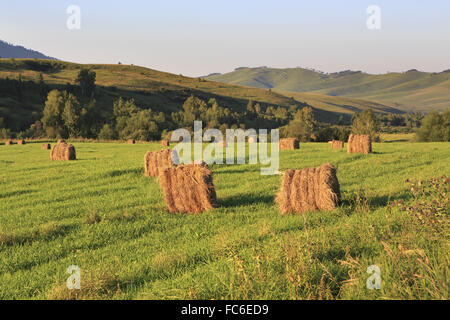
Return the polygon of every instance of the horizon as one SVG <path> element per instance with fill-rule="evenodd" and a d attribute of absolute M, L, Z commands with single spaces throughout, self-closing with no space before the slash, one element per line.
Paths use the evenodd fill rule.
<path fill-rule="evenodd" d="M 241 66 L 251 67 L 266 66 L 279 69 L 300 67 L 330 73 L 353 70 L 371 74 L 385 74 L 391 72 L 404 72 L 415 69 L 425 72 L 441 72 L 449 69 L 450 44 L 443 40 L 450 38 L 450 22 L 446 15 L 450 10 L 450 3 L 440 0 L 434 1 L 432 6 L 421 1 L 360 1 L 350 0 L 344 5 L 325 0 L 318 3 L 299 2 L 286 0 L 280 2 L 266 1 L 255 3 L 210 3 L 200 0 L 186 4 L 180 1 L 143 3 L 133 0 L 124 5 L 116 1 L 107 2 L 97 1 L 93 3 L 85 0 L 63 1 L 57 4 L 49 0 L 23 5 L 23 0 L 8 4 L 8 10 L 0 12 L 1 40 L 38 51 L 59 60 L 85 64 L 132 64 L 166 72 L 194 77 L 199 77 L 215 73 L 228 73 Z M 66 11 L 70 5 L 79 5 L 81 21 L 79 30 L 69 30 L 65 24 L 70 16 Z M 366 11 L 373 3 L 380 7 L 380 30 L 369 30 L 366 23 L 370 15 Z"/>

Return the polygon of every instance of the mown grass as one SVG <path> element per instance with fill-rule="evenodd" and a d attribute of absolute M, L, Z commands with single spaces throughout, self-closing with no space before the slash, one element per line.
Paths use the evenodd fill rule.
<path fill-rule="evenodd" d="M 437 233 L 400 209 L 387 205 L 392 201 L 412 202 L 413 198 L 404 183 L 405 178 L 428 178 L 450 173 L 450 143 L 374 143 L 374 153 L 366 156 L 331 150 L 327 143 L 303 143 L 300 150 L 280 152 L 280 170 L 319 165 L 327 161 L 337 166 L 343 201 L 341 207 L 331 212 L 317 212 L 300 215 L 281 216 L 273 200 L 280 183 L 280 176 L 261 176 L 258 165 L 216 165 L 212 166 L 220 207 L 200 215 L 172 215 L 167 213 L 157 181 L 143 176 L 143 157 L 146 151 L 160 149 L 157 143 L 131 145 L 116 143 L 90 143 L 74 142 L 79 160 L 71 162 L 50 162 L 48 151 L 41 150 L 39 143 L 0 147 L 0 298 L 29 299 L 327 299 L 448 299 L 449 233 Z M 66 270 L 71 264 L 81 267 L 82 290 L 73 292 L 65 288 Z M 367 267 L 374 264 L 381 268 L 381 290 L 366 289 Z"/>

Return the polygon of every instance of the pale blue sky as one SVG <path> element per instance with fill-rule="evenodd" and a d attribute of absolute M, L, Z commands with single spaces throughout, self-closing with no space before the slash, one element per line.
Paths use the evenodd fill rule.
<path fill-rule="evenodd" d="M 330 72 L 352 69 L 373 73 L 384 73 L 388 71 L 405 71 L 412 68 L 437 72 L 450 68 L 450 1 L 446 0 L 317 0 L 313 1 L 287 0 L 148 0 L 109 1 L 103 0 L 13 0 L 0 0 L 0 39 L 34 49 L 63 60 L 85 63 L 131 63 L 178 74 L 197 76 L 217 72 L 228 72 L 239 66 L 308 67 Z M 71 31 L 66 28 L 67 8 L 71 3 L 81 7 L 81 31 Z M 381 8 L 381 30 L 368 30 L 366 26 L 366 8 L 373 3 Z"/>

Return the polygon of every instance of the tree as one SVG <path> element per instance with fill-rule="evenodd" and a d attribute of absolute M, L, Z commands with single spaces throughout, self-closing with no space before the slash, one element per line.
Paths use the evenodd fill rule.
<path fill-rule="evenodd" d="M 378 125 L 377 120 L 374 113 L 372 109 L 369 108 L 359 113 L 355 113 L 353 117 L 352 124 L 352 133 L 362 135 L 370 135 L 373 137 L 375 137 L 378 130 Z"/>
<path fill-rule="evenodd" d="M 76 77 L 75 83 L 79 85 L 80 86 L 82 95 L 86 97 L 93 97 L 95 90 L 96 73 L 95 72 L 88 69 L 82 69 L 78 74 L 77 79 Z"/>
<path fill-rule="evenodd" d="M 65 136 L 64 122 L 62 118 L 62 114 L 64 110 L 65 106 L 65 93 L 58 90 L 51 90 L 48 95 L 43 112 L 42 123 L 46 131 L 48 136 L 53 138 L 59 136 Z"/>
<path fill-rule="evenodd" d="M 308 107 L 304 107 L 296 113 L 293 120 L 288 124 L 287 129 L 287 134 L 291 137 L 295 137 L 303 141 L 311 141 L 316 125 L 316 121 L 314 119 L 314 114 L 312 108 Z"/>
<path fill-rule="evenodd" d="M 98 135 L 99 140 L 100 139 L 107 140 L 112 140 L 117 138 L 116 134 L 114 130 L 111 125 L 107 124 L 105 124 L 100 131 Z"/>
<path fill-rule="evenodd" d="M 81 107 L 76 97 L 70 93 L 65 93 L 64 97 L 65 101 L 64 108 L 62 115 L 62 118 L 64 122 L 65 127 L 66 127 L 70 137 L 76 137 L 80 135 L 81 125 Z"/>
<path fill-rule="evenodd" d="M 450 141 L 450 110 L 448 110 L 441 114 L 436 111 L 432 111 L 425 116 L 422 122 L 422 125 L 416 134 L 417 140 L 424 142 L 429 142 Z"/>

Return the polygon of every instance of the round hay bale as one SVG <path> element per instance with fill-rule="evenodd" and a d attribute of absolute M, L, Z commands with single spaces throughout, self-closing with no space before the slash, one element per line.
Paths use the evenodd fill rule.
<path fill-rule="evenodd" d="M 63 161 L 76 160 L 76 152 L 74 147 L 72 144 L 68 144 L 64 142 L 65 143 L 61 143 L 54 145 L 51 151 L 50 156 L 51 160 L 59 160 Z"/>
<path fill-rule="evenodd" d="M 126 142 L 129 144 L 135 144 L 135 140 L 134 139 L 130 139 Z"/>
<path fill-rule="evenodd" d="M 161 140 L 161 146 L 166 147 L 170 146 L 170 144 L 169 140 L 165 139 Z"/>
<path fill-rule="evenodd" d="M 17 143 L 19 145 L 25 145 L 26 144 L 25 140 L 18 140 Z"/>
<path fill-rule="evenodd" d="M 149 151 L 145 154 L 144 159 L 144 175 L 151 177 L 157 177 L 163 169 L 173 167 L 179 162 L 178 154 L 176 150 L 166 149 L 155 151 Z"/>
<path fill-rule="evenodd" d="M 5 143 L 5 145 L 13 145 L 14 144 L 12 140 L 6 140 Z"/>
<path fill-rule="evenodd" d="M 292 150 L 299 149 L 299 140 L 296 138 L 284 138 L 279 140 L 279 150 Z"/>
<path fill-rule="evenodd" d="M 44 150 L 49 150 L 51 149 L 51 145 L 48 143 L 44 143 L 43 145 L 42 143 L 41 149 Z"/>
<path fill-rule="evenodd" d="M 280 209 L 283 214 L 294 213 L 301 213 L 318 210 L 324 210 L 328 211 L 334 209 L 339 205 L 341 197 L 339 183 L 336 174 L 336 168 L 330 164 L 326 163 L 321 166 L 314 168 L 305 168 L 301 170 L 296 170 L 288 169 L 284 174 L 281 185 L 280 191 L 275 199 L 278 204 Z"/>
<path fill-rule="evenodd" d="M 190 164 L 186 165 L 182 165 L 172 168 L 167 168 L 161 171 L 159 177 L 159 181 L 163 191 L 165 203 L 171 213 L 200 213 L 209 210 L 218 206 L 215 189 L 212 178 L 212 171 L 206 167 L 199 164 Z"/>

